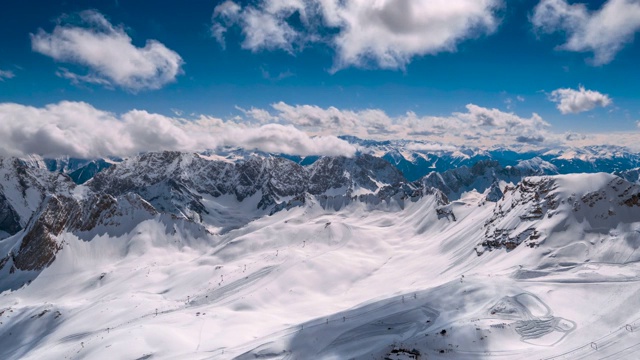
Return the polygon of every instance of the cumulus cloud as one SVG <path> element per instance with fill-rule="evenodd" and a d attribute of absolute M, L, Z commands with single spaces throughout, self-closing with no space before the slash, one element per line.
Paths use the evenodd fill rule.
<path fill-rule="evenodd" d="M 211 29 L 211 34 L 224 49 L 225 46 L 225 35 L 227 28 L 235 23 L 239 18 L 241 7 L 232 1 L 226 1 L 215 7 L 212 18 L 214 22 Z"/>
<path fill-rule="evenodd" d="M 596 91 L 586 90 L 583 86 L 579 86 L 578 90 L 567 88 L 563 88 L 555 90 L 550 94 L 549 99 L 552 101 L 557 103 L 558 110 L 563 114 L 573 114 L 588 111 L 598 107 L 605 107 L 610 105 L 612 101 L 608 95 Z"/>
<path fill-rule="evenodd" d="M 273 122 L 277 120 L 277 118 L 264 109 L 255 108 L 253 107 L 249 109 L 245 109 L 238 106 L 236 106 L 236 109 L 242 112 L 246 116 L 251 119 L 253 119 L 259 122 L 264 124 Z"/>
<path fill-rule="evenodd" d="M 242 47 L 254 51 L 266 49 L 283 49 L 290 52 L 308 42 L 321 41 L 328 43 L 336 49 L 334 71 L 348 66 L 365 67 L 372 66 L 391 69 L 402 68 L 415 56 L 431 54 L 447 51 L 454 51 L 460 42 L 470 38 L 494 32 L 499 22 L 497 14 L 502 5 L 502 0 L 451 0 L 447 1 L 411 0 L 259 0 L 256 4 L 242 7 L 229 0 L 216 7 L 213 16 L 212 34 L 221 42 L 227 29 L 235 24 L 240 26 L 244 35 Z M 292 18 L 300 20 L 301 26 L 293 27 Z"/>
<path fill-rule="evenodd" d="M 297 105 L 293 106 L 282 102 L 272 104 L 272 108 L 277 111 L 277 117 L 286 122 L 313 132 L 333 132 L 338 131 L 344 134 L 363 135 L 363 130 L 369 133 L 369 123 L 372 129 L 378 128 L 389 129 L 393 126 L 392 121 L 385 113 L 380 110 L 372 109 L 361 111 L 343 110 L 333 107 L 324 108 L 313 105 Z"/>
<path fill-rule="evenodd" d="M 535 112 L 528 117 L 498 109 L 469 104 L 461 111 L 445 116 L 419 115 L 411 111 L 399 116 L 391 116 L 379 109 L 350 110 L 333 107 L 321 107 L 313 105 L 292 105 L 282 102 L 271 104 L 271 109 L 254 109 L 243 114 L 250 119 L 254 113 L 262 117 L 268 114 L 270 121 L 285 125 L 292 125 L 309 134 L 328 136 L 335 135 L 353 135 L 363 139 L 386 140 L 409 140 L 418 141 L 413 150 L 430 152 L 455 149 L 461 146 L 474 146 L 482 148 L 501 147 L 524 149 L 552 148 L 562 146 L 618 145 L 640 150 L 639 134 L 635 132 L 590 134 L 562 133 L 553 133 L 551 125 Z"/>
<path fill-rule="evenodd" d="M 114 26 L 101 14 L 95 11 L 84 11 L 79 14 L 80 26 L 62 23 L 56 26 L 50 34 L 41 29 L 31 35 L 32 49 L 57 61 L 79 65 L 88 69 L 88 73 L 83 75 L 77 74 L 63 68 L 57 74 L 74 82 L 83 82 L 103 85 L 109 87 L 120 87 L 133 92 L 158 89 L 169 83 L 173 82 L 182 71 L 183 60 L 177 53 L 156 40 L 147 40 L 144 47 L 137 47 L 132 44 L 132 40 L 122 26 Z"/>
<path fill-rule="evenodd" d="M 537 114 L 534 113 L 530 118 L 524 118 L 510 112 L 504 112 L 498 109 L 491 109 L 478 106 L 473 104 L 468 104 L 466 113 L 454 113 L 454 119 L 457 124 L 457 128 L 470 139 L 474 139 L 479 138 L 495 144 L 513 144 L 514 139 L 516 143 L 542 143 L 545 139 L 547 129 L 550 125 Z"/>
<path fill-rule="evenodd" d="M 273 104 L 269 109 L 252 108 L 248 110 L 237 108 L 242 115 L 228 120 L 202 115 L 186 119 L 180 115 L 167 116 L 142 110 L 132 110 L 120 115 L 100 110 L 86 103 L 65 101 L 40 107 L 27 106 L 14 103 L 0 103 L 0 155 L 20 156 L 33 153 L 51 157 L 66 155 L 83 158 L 91 158 L 111 155 L 128 156 L 142 152 L 167 150 L 198 151 L 228 146 L 295 155 L 353 156 L 357 148 L 336 136 L 341 135 L 353 135 L 361 138 L 382 140 L 407 139 L 419 141 L 411 146 L 413 150 L 431 152 L 444 150 L 449 151 L 460 146 L 530 148 L 550 147 L 569 144 L 577 146 L 611 144 L 638 147 L 638 133 L 597 134 L 551 133 L 549 124 L 535 113 L 528 117 L 472 104 L 467 105 L 464 111 L 455 112 L 447 116 L 421 116 L 411 112 L 398 116 L 391 116 L 379 109 L 348 110 L 331 107 L 326 108 L 310 105 L 291 105 L 281 102 Z"/>
<path fill-rule="evenodd" d="M 363 66 L 370 60 L 382 68 L 400 68 L 407 64 L 413 56 L 438 53 L 445 51 L 454 51 L 458 43 L 464 39 L 495 31 L 498 22 L 495 13 L 501 2 L 494 0 L 468 0 L 434 1 L 393 0 L 381 1 L 354 0 L 345 2 L 337 1 L 325 7 L 324 12 L 331 25 L 341 30 L 334 40 L 338 53 L 337 66 L 342 67 L 350 65 Z"/>
<path fill-rule="evenodd" d="M 632 41 L 636 32 L 640 31 L 640 2 L 636 0 L 607 0 L 598 11 L 590 11 L 584 3 L 569 4 L 566 0 L 543 0 L 536 6 L 531 20 L 535 28 L 544 33 L 564 32 L 567 38 L 566 42 L 558 48 L 563 50 L 579 52 L 592 52 L 594 56 L 592 60 L 594 65 L 602 65 L 611 62 L 624 45 Z"/>
<path fill-rule="evenodd" d="M 110 155 L 125 156 L 141 152 L 166 150 L 197 151 L 225 146 L 233 146 L 270 152 L 298 155 L 339 155 L 352 156 L 355 152 L 355 147 L 333 136 L 321 136 L 313 137 L 291 125 L 238 123 L 205 116 L 190 120 L 177 117 L 170 117 L 141 110 L 133 110 L 119 116 L 96 108 L 86 103 L 65 101 L 40 108 L 12 103 L 0 103 L 0 154 L 18 156 L 35 153 L 45 156 L 67 155 L 84 158 L 90 158 Z"/>
<path fill-rule="evenodd" d="M 459 145 L 474 144 L 480 146 L 515 144 L 537 144 L 545 142 L 547 138 L 549 125 L 539 115 L 534 114 L 529 118 L 524 118 L 512 113 L 499 110 L 486 108 L 472 104 L 466 105 L 466 112 L 456 112 L 448 116 L 420 116 L 412 112 L 393 117 L 379 109 L 347 110 L 332 107 L 324 108 L 313 105 L 293 105 L 280 102 L 272 104 L 272 111 L 264 110 L 260 112 L 244 112 L 245 117 L 257 113 L 261 119 L 268 114 L 271 120 L 284 124 L 292 125 L 309 133 L 321 135 L 353 135 L 361 138 L 386 140 L 391 139 L 411 139 Z"/>
<path fill-rule="evenodd" d="M 294 13 L 303 11 L 305 6 L 302 0 L 265 0 L 257 7 L 250 5 L 243 8 L 232 1 L 227 1 L 215 7 L 212 19 L 213 24 L 211 30 L 213 35 L 224 48 L 225 40 L 224 35 L 228 28 L 236 24 L 240 25 L 244 38 L 242 48 L 253 51 L 281 49 L 292 52 L 295 43 L 301 40 L 302 34 L 293 28 L 288 21 L 289 17 Z"/>
<path fill-rule="evenodd" d="M 12 71 L 8 70 L 4 70 L 0 69 L 0 81 L 4 81 L 6 79 L 10 79 L 15 77 L 15 73 Z"/>
<path fill-rule="evenodd" d="M 262 126 L 251 128 L 233 127 L 227 128 L 225 136 L 221 138 L 221 145 L 230 146 L 236 146 L 248 149 L 255 149 L 268 152 L 298 155 L 318 155 L 341 156 L 353 156 L 355 153 L 355 147 L 340 139 L 334 136 L 318 136 L 312 137 L 290 125 L 271 124 L 267 124 Z"/>

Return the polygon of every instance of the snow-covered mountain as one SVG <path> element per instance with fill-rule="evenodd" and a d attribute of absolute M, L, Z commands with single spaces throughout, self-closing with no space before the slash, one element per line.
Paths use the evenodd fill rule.
<path fill-rule="evenodd" d="M 614 146 L 601 146 L 567 147 L 548 149 L 510 149 L 502 148 L 484 149 L 462 146 L 455 146 L 407 140 L 398 140 L 380 141 L 364 140 L 349 136 L 342 138 L 360 147 L 361 152 L 368 153 L 385 159 L 398 168 L 409 180 L 414 181 L 426 175 L 430 172 L 443 172 L 465 166 L 470 167 L 479 162 L 489 160 L 497 161 L 502 167 L 512 166 L 521 168 L 525 167 L 548 174 L 590 173 L 601 172 L 611 173 L 640 167 L 640 154 L 624 147 Z"/>
<path fill-rule="evenodd" d="M 39 167 L 25 160 L 13 158 L 0 159 L 0 238 L 12 235 L 25 228 L 30 218 L 49 194 L 69 194 L 76 186 L 63 174 L 53 173 Z"/>
<path fill-rule="evenodd" d="M 545 174 L 594 173 L 598 172 L 617 173 L 640 168 L 640 154 L 624 147 L 610 146 L 567 147 L 550 149 L 508 149 L 502 148 L 484 149 L 462 146 L 456 146 L 408 140 L 389 140 L 385 141 L 365 140 L 349 135 L 341 138 L 351 143 L 359 149 L 358 153 L 371 155 L 385 160 L 398 169 L 408 181 L 416 181 L 433 172 L 440 173 L 465 167 L 470 168 L 480 162 L 496 162 L 503 168 L 514 167 L 530 174 Z M 43 158 L 39 156 L 31 156 L 22 160 L 34 166 L 68 174 L 78 184 L 82 184 L 112 165 L 122 162 L 121 158 L 80 159 L 67 157 L 51 158 Z M 198 154 L 207 159 L 233 163 L 244 162 L 253 157 L 276 157 L 290 160 L 302 166 L 309 166 L 322 157 L 316 156 L 294 156 L 283 154 L 273 154 L 234 147 L 226 147 L 202 152 Z"/>
<path fill-rule="evenodd" d="M 559 167 L 539 154 L 507 165 L 493 158 L 429 174 L 410 182 L 395 165 L 367 151 L 353 158 L 323 157 L 307 161 L 263 154 L 238 155 L 165 152 L 145 154 L 111 164 L 80 186 L 65 172 L 51 171 L 38 159 L 1 159 L 0 168 L 0 359 L 118 358 L 245 359 L 360 359 L 599 358 L 634 359 L 640 316 L 640 186 L 633 172 L 558 175 Z"/>
<path fill-rule="evenodd" d="M 36 155 L 33 155 L 20 159 L 29 166 L 42 169 L 47 169 L 52 172 L 67 174 L 75 183 L 82 184 L 89 180 L 99 172 L 111 166 L 111 165 L 122 161 L 122 159 L 114 157 L 112 158 L 85 159 L 69 157 L 47 158 Z"/>

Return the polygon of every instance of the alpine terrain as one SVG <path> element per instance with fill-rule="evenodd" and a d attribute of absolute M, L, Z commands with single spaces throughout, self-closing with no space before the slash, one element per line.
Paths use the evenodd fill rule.
<path fill-rule="evenodd" d="M 234 151 L 222 153 L 151 152 L 125 159 L 81 160 L 4 157 L 0 163 L 0 359 L 549 359 L 635 359 L 640 345 L 640 240 L 640 189 L 636 157 L 629 155 L 599 157 L 590 159 L 559 154 L 511 154 L 511 160 L 489 153 L 471 163 L 476 155 L 415 152 L 411 155 L 398 144 L 387 144 L 383 154 L 378 143 L 351 157 L 289 158 L 271 154 Z M 428 157 L 447 168 L 427 172 L 418 160 Z M 562 158 L 566 167 L 591 164 L 590 172 L 560 171 Z M 407 180 L 408 163 L 426 174 Z"/>

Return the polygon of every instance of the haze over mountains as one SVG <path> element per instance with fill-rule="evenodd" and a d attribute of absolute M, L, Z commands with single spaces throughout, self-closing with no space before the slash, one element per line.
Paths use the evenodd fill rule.
<path fill-rule="evenodd" d="M 519 153 L 510 150 L 420 149 L 412 142 L 369 142 L 351 138 L 361 149 L 356 157 L 293 157 L 231 149 L 203 153 L 153 152 L 125 159 L 80 160 L 76 159 L 3 158 L 0 167 L 0 357 L 9 359 L 132 358 L 416 359 L 537 358 L 634 358 L 639 322 L 640 187 L 637 183 L 639 155 L 616 146 Z"/>

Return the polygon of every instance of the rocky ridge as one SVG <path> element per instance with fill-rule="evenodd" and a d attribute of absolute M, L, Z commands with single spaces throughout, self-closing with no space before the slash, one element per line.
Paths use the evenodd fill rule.
<path fill-rule="evenodd" d="M 533 166 L 503 167 L 496 161 L 488 160 L 442 173 L 433 172 L 415 182 L 408 182 L 398 169 L 383 159 L 365 154 L 350 158 L 324 156 L 306 167 L 279 156 L 252 156 L 236 161 L 210 158 L 204 155 L 166 151 L 141 155 L 111 166 L 96 175 L 84 185 L 77 186 L 67 174 L 51 172 L 28 162 L 17 159 L 2 159 L 0 163 L 0 269 L 38 271 L 50 265 L 64 244 L 60 237 L 66 231 L 88 241 L 98 234 L 121 234 L 131 230 L 135 224 L 151 219 L 166 222 L 167 232 L 174 228 L 173 222 L 180 221 L 194 224 L 199 231 L 206 233 L 212 224 L 229 231 L 260 217 L 314 202 L 326 209 L 338 210 L 355 201 L 374 206 L 393 204 L 401 208 L 426 196 L 435 197 L 433 210 L 441 220 L 456 222 L 457 217 L 449 198 L 457 200 L 463 192 L 474 190 L 485 194 L 478 206 L 495 203 L 495 209 L 483 226 L 484 235 L 476 250 L 479 255 L 489 250 L 504 248 L 511 250 L 523 243 L 530 247 L 538 246 L 554 228 L 578 217 L 586 218 L 596 227 L 600 220 L 625 214 L 622 219 L 633 220 L 634 216 L 625 210 L 639 205 L 639 187 L 611 174 L 580 175 L 598 185 L 570 194 L 566 192 L 573 184 L 565 184 L 571 176 L 527 176 L 540 173 Z M 248 207 L 250 215 L 234 222 L 239 213 L 232 210 L 238 203 Z"/>
<path fill-rule="evenodd" d="M 483 240 L 476 249 L 478 256 L 489 250 L 504 248 L 511 250 L 524 243 L 528 247 L 537 247 L 552 235 L 565 242 L 573 236 L 579 236 L 582 231 L 593 232 L 635 222 L 639 219 L 638 211 L 640 206 L 640 185 L 634 184 L 614 175 L 601 173 L 554 176 L 530 177 L 524 179 L 514 187 L 509 186 L 505 188 L 503 197 L 496 203 L 491 217 L 485 222 Z"/>
<path fill-rule="evenodd" d="M 400 172 L 384 160 L 368 155 L 351 158 L 322 158 L 306 168 L 282 157 L 250 157 L 243 161 L 233 162 L 214 160 L 192 153 L 162 152 L 145 154 L 119 163 L 99 173 L 84 185 L 79 186 L 67 175 L 42 169 L 41 164 L 13 159 L 3 159 L 4 179 L 0 193 L 0 226 L 6 237 L 0 259 L 0 271 L 6 267 L 11 270 L 38 271 L 50 265 L 64 244 L 60 237 L 63 232 L 69 232 L 87 240 L 99 233 L 116 234 L 127 230 L 127 223 L 136 224 L 147 219 L 156 218 L 166 221 L 187 221 L 200 226 L 201 232 L 207 226 L 205 217 L 214 218 L 219 214 L 211 214 L 211 202 L 231 196 L 237 204 L 255 198 L 256 216 L 268 215 L 295 206 L 303 206 L 309 197 L 315 197 L 322 206 L 338 208 L 356 200 L 378 204 L 383 201 L 415 199 L 428 194 L 438 196 L 440 205 L 447 205 L 446 196 L 434 189 L 422 189 L 406 181 Z M 451 211 L 441 210 L 443 216 L 451 216 Z"/>

